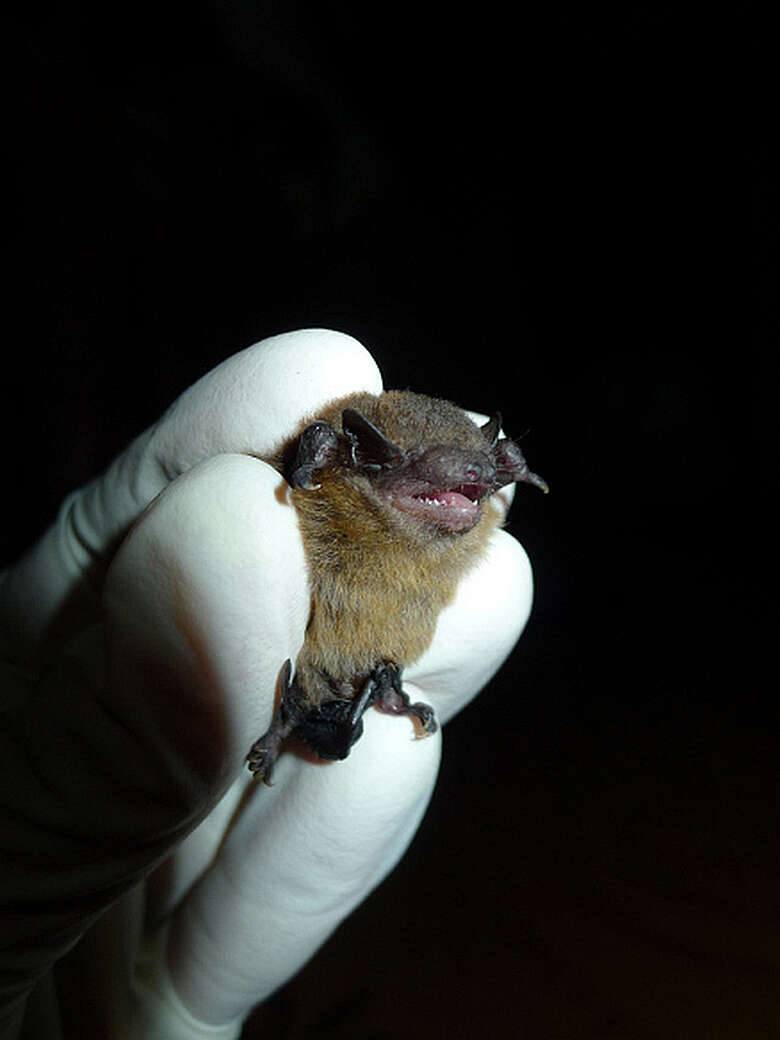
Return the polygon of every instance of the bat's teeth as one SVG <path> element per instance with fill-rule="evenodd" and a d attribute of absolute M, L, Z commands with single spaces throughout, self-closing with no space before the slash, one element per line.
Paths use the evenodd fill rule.
<path fill-rule="evenodd" d="M 405 493 L 387 495 L 391 505 L 423 521 L 450 531 L 469 531 L 480 519 L 480 507 L 479 488 L 472 485 L 453 489 L 445 488 L 437 491 L 417 489 Z"/>
<path fill-rule="evenodd" d="M 449 504 L 449 501 L 435 496 L 423 495 L 419 495 L 418 499 L 428 505 L 437 506 L 444 506 Z M 468 499 L 471 504 L 477 505 L 480 501 L 479 493 L 469 492 L 462 489 L 458 489 L 457 493 Z"/>
<path fill-rule="evenodd" d="M 465 497 L 473 504 L 478 504 L 485 496 L 488 489 L 480 485 L 476 485 L 464 484 L 455 489 L 460 494 Z"/>

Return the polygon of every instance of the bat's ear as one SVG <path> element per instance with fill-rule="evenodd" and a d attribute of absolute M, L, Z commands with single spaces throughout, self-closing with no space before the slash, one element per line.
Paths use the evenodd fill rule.
<path fill-rule="evenodd" d="M 316 474 L 333 460 L 338 453 L 339 441 L 338 435 L 331 425 L 321 419 L 308 425 L 300 435 L 295 457 L 287 475 L 288 482 L 292 487 L 315 491 L 319 486 L 316 480 Z"/>
<path fill-rule="evenodd" d="M 389 467 L 401 460 L 404 454 L 401 449 L 386 438 L 384 434 L 359 412 L 347 407 L 342 414 L 342 428 L 350 443 L 354 462 L 372 468 Z"/>
<path fill-rule="evenodd" d="M 494 447 L 497 442 L 502 422 L 501 414 L 497 411 L 480 429 L 489 443 L 491 448 Z"/>
<path fill-rule="evenodd" d="M 529 483 L 537 487 L 545 493 L 549 492 L 549 488 L 546 481 L 536 474 L 530 471 L 523 455 L 517 444 L 509 439 L 504 438 L 496 443 L 493 455 L 497 476 L 497 488 L 513 482 L 522 482 Z"/>

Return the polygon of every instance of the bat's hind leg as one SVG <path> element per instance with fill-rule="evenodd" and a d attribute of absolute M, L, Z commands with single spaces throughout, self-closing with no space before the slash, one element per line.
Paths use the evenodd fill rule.
<path fill-rule="evenodd" d="M 420 736 L 432 735 L 437 729 L 433 708 L 421 702 L 412 704 L 402 688 L 400 669 L 388 662 L 382 662 L 370 673 L 358 695 L 351 699 L 337 698 L 323 702 L 319 707 L 306 709 L 295 726 L 294 735 L 309 745 L 322 759 L 341 760 L 347 757 L 351 748 L 363 734 L 363 716 L 372 704 L 386 714 L 409 716 L 419 721 Z"/>
<path fill-rule="evenodd" d="M 270 787 L 273 768 L 278 758 L 283 741 L 296 727 L 305 713 L 306 709 L 303 702 L 303 696 L 295 680 L 290 681 L 292 666 L 288 658 L 282 667 L 279 678 L 279 684 L 281 688 L 281 699 L 267 732 L 254 743 L 247 756 L 247 766 L 254 776 Z"/>
<path fill-rule="evenodd" d="M 268 730 L 252 747 L 247 757 L 247 764 L 253 774 L 270 786 L 272 772 L 285 739 L 291 735 L 303 741 L 321 758 L 328 760 L 341 760 L 347 757 L 351 748 L 363 733 L 363 715 L 372 704 L 384 713 L 410 717 L 417 721 L 419 736 L 433 734 L 438 728 L 432 707 L 422 702 L 411 703 L 401 684 L 401 671 L 388 661 L 378 665 L 366 680 L 359 694 L 353 698 L 334 698 L 315 707 L 308 703 L 295 678 L 290 682 L 291 664 L 288 659 L 280 672 L 281 699 Z"/>
<path fill-rule="evenodd" d="M 376 685 L 376 691 L 374 695 L 374 703 L 378 710 L 388 714 L 410 716 L 418 721 L 421 729 L 420 736 L 425 736 L 435 733 L 438 727 L 433 708 L 429 705 L 422 702 L 411 703 L 409 698 L 402 688 L 400 669 L 393 664 L 386 662 L 377 666 L 369 682 L 373 681 Z"/>

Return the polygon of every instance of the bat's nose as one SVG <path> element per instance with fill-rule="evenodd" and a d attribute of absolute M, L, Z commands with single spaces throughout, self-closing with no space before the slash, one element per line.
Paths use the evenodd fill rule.
<path fill-rule="evenodd" d="M 426 479 L 442 488 L 454 487 L 462 485 L 489 486 L 496 478 L 495 466 L 487 455 L 478 451 L 468 451 L 438 447 L 427 451 L 419 463 L 419 473 Z"/>

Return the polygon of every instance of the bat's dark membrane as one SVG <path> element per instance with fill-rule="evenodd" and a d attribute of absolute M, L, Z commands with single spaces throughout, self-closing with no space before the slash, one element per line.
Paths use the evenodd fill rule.
<path fill-rule="evenodd" d="M 288 660 L 280 674 L 281 698 L 268 730 L 253 746 L 248 757 L 249 769 L 268 784 L 284 738 L 292 734 L 324 759 L 344 759 L 363 730 L 362 717 L 368 707 L 412 717 L 421 736 L 437 729 L 433 709 L 422 703 L 410 704 L 401 684 L 401 670 L 424 654 L 432 640 L 439 613 L 450 602 L 463 575 L 479 561 L 502 515 L 490 497 L 507 483 L 526 482 L 548 491 L 545 481 L 529 470 L 518 445 L 500 436 L 500 415 L 479 427 L 455 404 L 405 391 L 390 391 L 377 395 L 359 393 L 333 402 L 269 461 L 287 478 L 297 513 L 308 566 L 312 608 L 304 642 L 293 673 Z"/>

